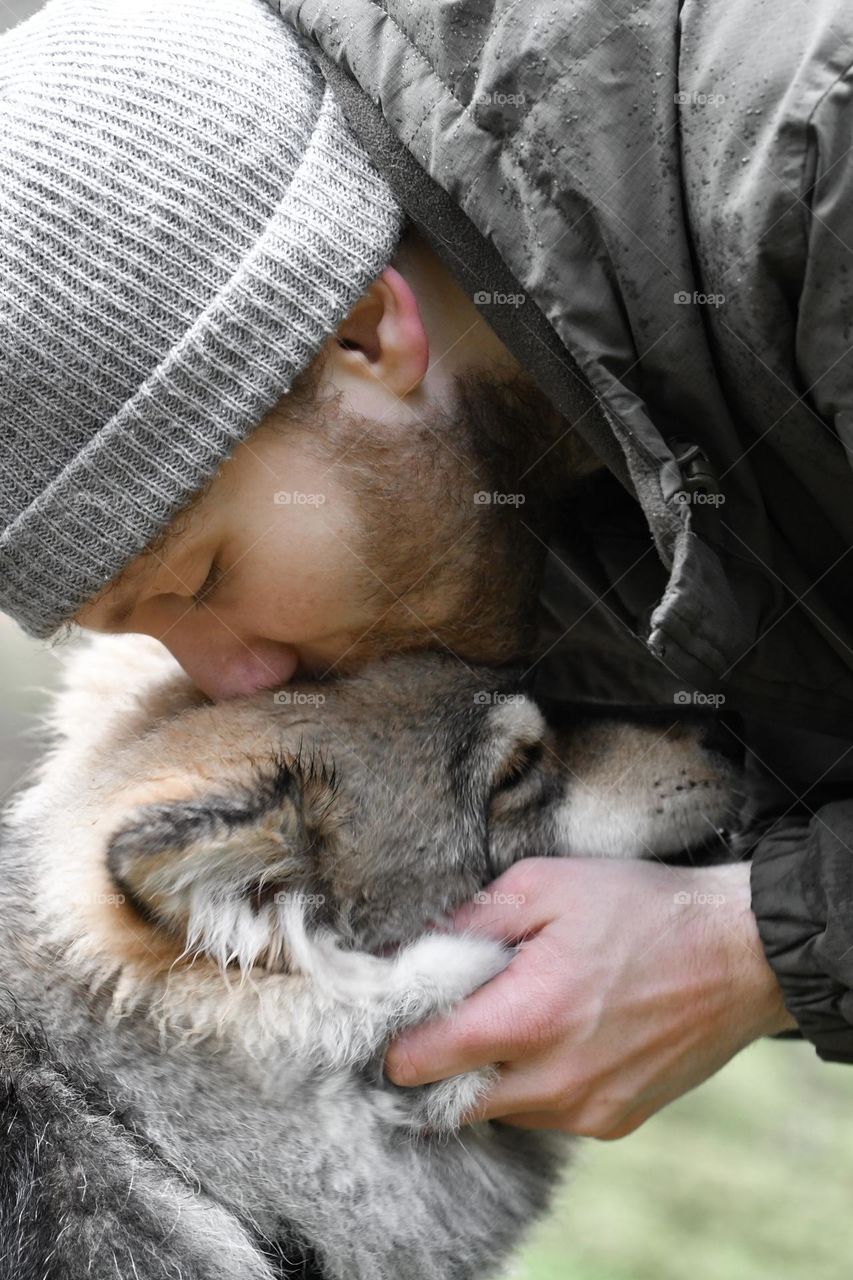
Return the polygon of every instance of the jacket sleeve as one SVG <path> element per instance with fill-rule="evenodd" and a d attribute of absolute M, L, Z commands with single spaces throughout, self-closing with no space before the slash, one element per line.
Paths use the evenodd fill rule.
<path fill-rule="evenodd" d="M 759 841 L 753 853 L 751 876 L 753 909 L 767 958 L 777 977 L 787 1006 L 804 1036 L 813 1043 L 820 1057 L 827 1061 L 853 1063 L 853 798 L 826 804 L 810 815 L 792 817 L 774 824 Z"/>

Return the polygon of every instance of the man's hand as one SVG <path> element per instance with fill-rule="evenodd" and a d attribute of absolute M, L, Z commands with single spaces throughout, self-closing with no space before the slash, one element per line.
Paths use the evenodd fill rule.
<path fill-rule="evenodd" d="M 515 865 L 488 888 L 487 901 L 464 907 L 455 916 L 453 925 L 522 945 L 508 967 L 444 1019 L 405 1033 L 390 1046 L 386 1071 L 397 1085 L 420 1085 L 493 1063 L 501 1064 L 501 1079 L 471 1119 L 497 1118 L 527 1128 L 551 1128 L 604 1139 L 623 1137 L 668 1103 L 706 1079 L 755 1038 L 797 1025 L 785 1009 L 777 982 L 765 959 L 750 906 L 749 867 L 745 864 L 697 869 L 670 868 L 654 862 L 530 858 Z"/>

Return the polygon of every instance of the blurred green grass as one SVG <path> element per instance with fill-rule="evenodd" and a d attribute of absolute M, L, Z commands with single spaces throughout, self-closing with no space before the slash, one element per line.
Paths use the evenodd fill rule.
<path fill-rule="evenodd" d="M 849 1280 L 853 1270 L 853 1068 L 820 1063 L 809 1044 L 766 1040 L 749 1047 L 707 1084 L 676 1102 L 629 1137 L 613 1143 L 585 1142 L 573 1183 L 562 1192 L 554 1215 L 537 1233 L 518 1268 L 517 1280 L 740 1280 Z"/>
<path fill-rule="evenodd" d="M 787 1041 L 762 1041 L 748 1048 L 712 1080 L 665 1110 L 632 1135 L 615 1143 L 583 1142 L 572 1183 L 561 1194 L 552 1216 L 536 1232 L 513 1272 L 513 1280 L 851 1280 L 853 1269 L 853 1068 L 820 1063 L 809 1045 Z M 58 652 L 28 641 L 10 621 L 0 618 L 0 792 L 4 797 L 23 779 L 40 745 L 36 716 L 57 676 Z"/>

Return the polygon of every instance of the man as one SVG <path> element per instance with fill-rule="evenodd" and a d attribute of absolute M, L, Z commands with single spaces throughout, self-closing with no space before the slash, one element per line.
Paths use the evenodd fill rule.
<path fill-rule="evenodd" d="M 627 1133 L 758 1035 L 799 1028 L 827 1059 L 853 1061 L 852 802 L 845 764 L 853 706 L 853 602 L 845 580 L 853 533 L 846 283 L 850 267 L 848 105 L 853 33 L 841 4 L 782 6 L 769 21 L 747 8 L 516 3 L 281 3 L 279 13 L 252 0 L 124 6 L 77 2 L 48 8 L 5 38 L 3 260 L 3 517 L 0 604 L 37 636 L 66 623 L 156 634 L 214 698 L 278 684 L 299 669 L 344 669 L 376 644 L 443 645 L 486 658 L 458 572 L 449 597 L 413 571 L 420 538 L 449 566 L 454 550 L 415 502 L 393 583 L 369 590 L 371 542 L 340 491 L 314 522 L 329 482 L 311 432 L 356 418 L 390 477 L 412 472 L 411 430 L 447 449 L 465 375 L 474 372 L 496 412 L 542 392 L 592 452 L 602 464 L 553 536 L 544 597 L 554 632 L 539 678 L 554 695 L 717 704 L 743 713 L 756 771 L 763 762 L 765 835 L 748 866 L 712 870 L 529 861 L 507 873 L 520 907 L 478 906 L 461 914 L 466 923 L 529 941 L 511 967 L 445 1023 L 398 1042 L 388 1058 L 391 1077 L 406 1085 L 497 1060 L 503 1075 L 483 1114 L 608 1138 Z M 286 522 L 269 543 L 251 474 L 266 467 L 288 498 Z M 267 417 L 308 368 L 303 427 L 278 438 Z M 570 479 L 558 452 L 539 449 L 516 470 Z M 418 230 L 401 250 L 400 209 Z M 797 767 L 797 730 L 813 734 Z M 777 762 L 760 734 L 786 742 Z"/>

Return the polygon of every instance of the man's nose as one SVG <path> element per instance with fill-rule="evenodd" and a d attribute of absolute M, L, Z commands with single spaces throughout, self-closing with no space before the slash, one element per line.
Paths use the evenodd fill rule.
<path fill-rule="evenodd" d="M 193 643 L 191 637 L 179 636 L 174 632 L 165 636 L 162 640 L 198 688 L 214 701 L 243 696 L 265 689 L 276 688 L 293 678 L 298 665 L 298 654 L 291 646 L 268 640 L 245 640 L 229 636 L 227 641 L 215 644 Z"/>

